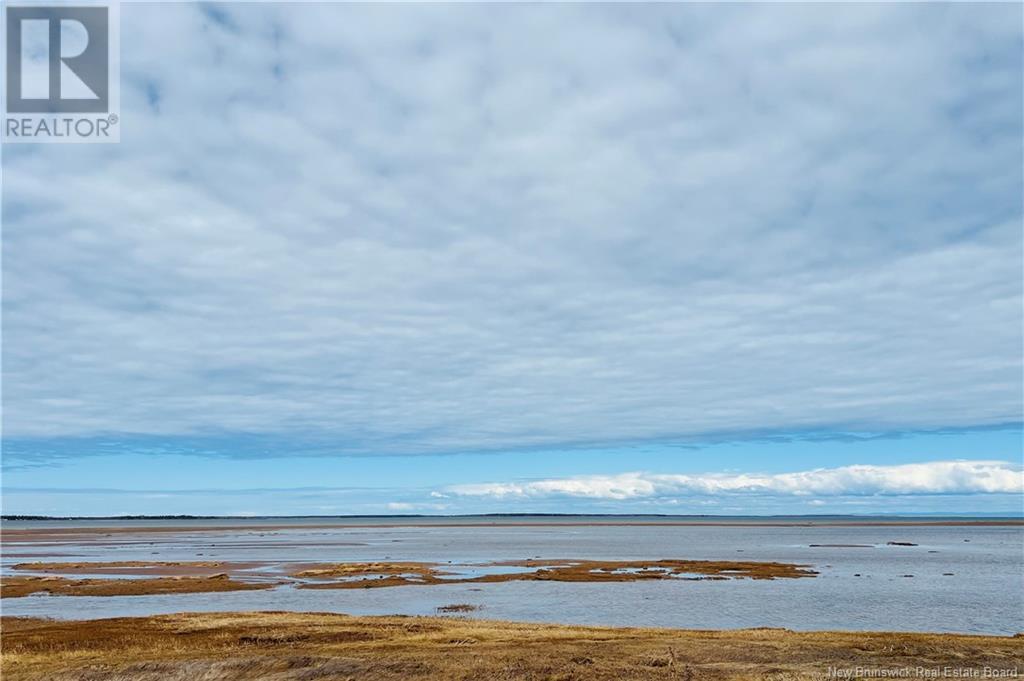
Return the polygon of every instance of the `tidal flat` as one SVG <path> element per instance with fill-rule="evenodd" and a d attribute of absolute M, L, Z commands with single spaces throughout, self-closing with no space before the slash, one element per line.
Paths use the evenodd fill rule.
<path fill-rule="evenodd" d="M 165 522 L 155 521 L 29 521 L 5 523 L 0 560 L 0 591 L 5 616 L 73 620 L 139 617 L 187 612 L 327 612 L 360 615 L 432 616 L 450 604 L 461 604 L 467 618 L 572 625 L 722 629 L 781 627 L 798 631 L 856 630 L 1008 635 L 1024 631 L 1024 596 L 1019 587 L 1024 568 L 1024 524 L 1010 520 L 905 520 L 865 519 L 728 520 L 547 518 L 517 519 L 310 519 Z"/>

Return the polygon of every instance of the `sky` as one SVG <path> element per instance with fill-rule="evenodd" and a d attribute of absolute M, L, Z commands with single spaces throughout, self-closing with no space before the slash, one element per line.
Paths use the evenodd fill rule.
<path fill-rule="evenodd" d="M 1022 6 L 1018 4 L 548 5 L 123 4 L 120 11 L 121 143 L 3 147 L 3 513 L 55 515 L 562 512 L 631 513 L 1022 513 L 1022 342 Z"/>

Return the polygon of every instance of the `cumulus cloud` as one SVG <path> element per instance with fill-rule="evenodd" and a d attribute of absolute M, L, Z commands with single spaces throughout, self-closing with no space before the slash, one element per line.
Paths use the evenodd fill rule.
<path fill-rule="evenodd" d="M 690 475 L 655 474 L 635 472 L 606 476 L 589 476 L 521 482 L 472 484 L 448 487 L 446 491 L 454 495 L 506 498 L 580 497 L 594 499 L 621 500 L 680 496 L 751 495 L 807 496 L 927 495 L 942 494 L 1021 494 L 1024 490 L 1024 473 L 1020 466 L 998 461 L 940 461 L 934 462 L 886 466 L 876 465 L 857 465 L 778 474 L 714 473 Z M 822 505 L 821 500 L 810 500 L 811 505 Z"/>
<path fill-rule="evenodd" d="M 246 433 L 281 436 L 253 450 L 282 456 L 296 437 L 315 438 L 324 453 L 416 453 L 635 441 L 715 433 L 826 428 L 885 430 L 1018 422 L 1021 414 L 1021 6 L 1012 4 L 703 5 L 440 5 L 244 4 L 219 6 L 127 3 L 122 9 L 123 126 L 120 145 L 14 145 L 4 149 L 4 433 L 28 453 L 64 437 L 76 455 L 90 451 L 76 439 L 131 434 L 163 438 Z M 672 483 L 639 476 L 606 483 L 628 491 Z M 217 442 L 184 451 L 212 452 Z"/>

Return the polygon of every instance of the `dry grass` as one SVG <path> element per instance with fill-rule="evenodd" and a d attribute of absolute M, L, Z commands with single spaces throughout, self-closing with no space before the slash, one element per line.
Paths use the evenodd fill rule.
<path fill-rule="evenodd" d="M 242 570 L 251 570 L 267 566 L 266 562 L 214 561 L 99 561 L 95 562 L 31 562 L 14 564 L 13 569 L 19 571 L 64 575 L 101 575 L 152 576 L 188 576 L 193 577 L 210 576 L 220 573 L 233 574 Z"/>
<path fill-rule="evenodd" d="M 770 562 L 661 560 L 649 561 L 594 561 L 566 559 L 511 561 L 494 565 L 523 567 L 529 571 L 519 573 L 464 576 L 451 572 L 452 566 L 418 562 L 372 562 L 305 565 L 292 571 L 291 576 L 312 581 L 300 584 L 298 588 L 327 589 L 519 581 L 620 582 L 667 579 L 720 579 L 743 578 L 766 579 L 812 577 L 818 574 L 805 566 Z M 21 563 L 14 566 L 18 570 L 51 573 L 46 575 L 13 575 L 0 578 L 0 598 L 20 597 L 40 593 L 69 596 L 123 596 L 180 593 L 202 593 L 272 588 L 282 583 L 279 579 L 255 582 L 232 578 L 241 576 L 240 570 L 266 566 L 261 563 L 215 562 L 170 562 L 121 561 L 117 562 L 56 563 L 52 562 Z M 102 575 L 142 576 L 132 579 L 74 578 L 75 575 Z M 243 576 L 251 579 L 256 573 L 251 572 Z"/>
<path fill-rule="evenodd" d="M 670 579 L 731 579 L 740 578 L 765 579 L 814 577 L 818 574 L 804 565 L 771 562 L 678 560 L 602 561 L 570 559 L 504 561 L 495 565 L 529 568 L 527 572 L 459 577 L 445 569 L 450 566 L 418 562 L 343 563 L 306 566 L 291 575 L 300 578 L 326 580 L 321 582 L 303 584 L 299 588 L 322 589 L 374 588 L 393 586 L 524 581 L 595 582 L 625 582 Z"/>
<path fill-rule="evenodd" d="M 270 613 L 234 613 L 127 618 L 85 622 L 62 622 L 5 618 L 2 624 L 2 672 L 6 681 L 243 681 L 314 681 L 318 679 L 428 680 L 445 681 L 476 679 L 515 680 L 726 679 L 823 679 L 830 667 L 1015 669 L 1024 674 L 1024 638 L 913 634 L 817 632 L 797 633 L 782 630 L 696 631 L 555 626 L 418 617 L 352 617 L 340 615 Z"/>
<path fill-rule="evenodd" d="M 18 563 L 12 567 L 17 570 L 57 572 L 70 572 L 75 571 L 94 572 L 105 570 L 146 568 L 179 567 L 186 567 L 190 569 L 209 568 L 220 568 L 225 564 L 220 561 L 132 561 L 81 562 L 36 562 Z"/>
<path fill-rule="evenodd" d="M 137 579 L 71 579 L 55 576 L 5 576 L 0 582 L 0 599 L 26 596 L 36 593 L 45 593 L 64 596 L 125 596 L 182 593 L 200 593 L 263 589 L 277 586 L 272 583 L 253 583 L 237 581 L 222 573 L 203 577 L 172 577 Z"/>

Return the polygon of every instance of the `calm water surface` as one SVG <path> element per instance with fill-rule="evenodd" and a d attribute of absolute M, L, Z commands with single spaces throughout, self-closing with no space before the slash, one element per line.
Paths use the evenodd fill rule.
<path fill-rule="evenodd" d="M 961 632 L 1007 634 L 1024 631 L 1024 527 L 976 526 L 676 526 L 499 525 L 382 527 L 389 520 L 352 527 L 311 527 L 293 522 L 272 530 L 254 526 L 215 531 L 201 530 L 202 522 L 178 532 L 100 534 L 91 540 L 55 537 L 31 541 L 5 536 L 0 568 L 7 575 L 15 563 L 34 561 L 266 561 L 276 563 L 369 561 L 380 560 L 467 563 L 533 558 L 566 559 L 687 559 L 775 561 L 808 564 L 821 573 L 814 579 L 699 581 L 670 580 L 623 583 L 514 582 L 337 590 L 302 590 L 290 585 L 264 591 L 129 597 L 67 597 L 42 595 L 2 600 L 2 614 L 73 618 L 93 618 L 193 611 L 265 610 L 324 611 L 357 614 L 433 614 L 442 604 L 467 603 L 481 606 L 472 616 L 491 619 L 589 624 L 701 628 L 784 627 L 796 630 L 840 629 Z M 5 529 L 47 525 L 45 523 L 5 523 Z M 886 542 L 910 542 L 917 546 L 890 546 Z"/>

